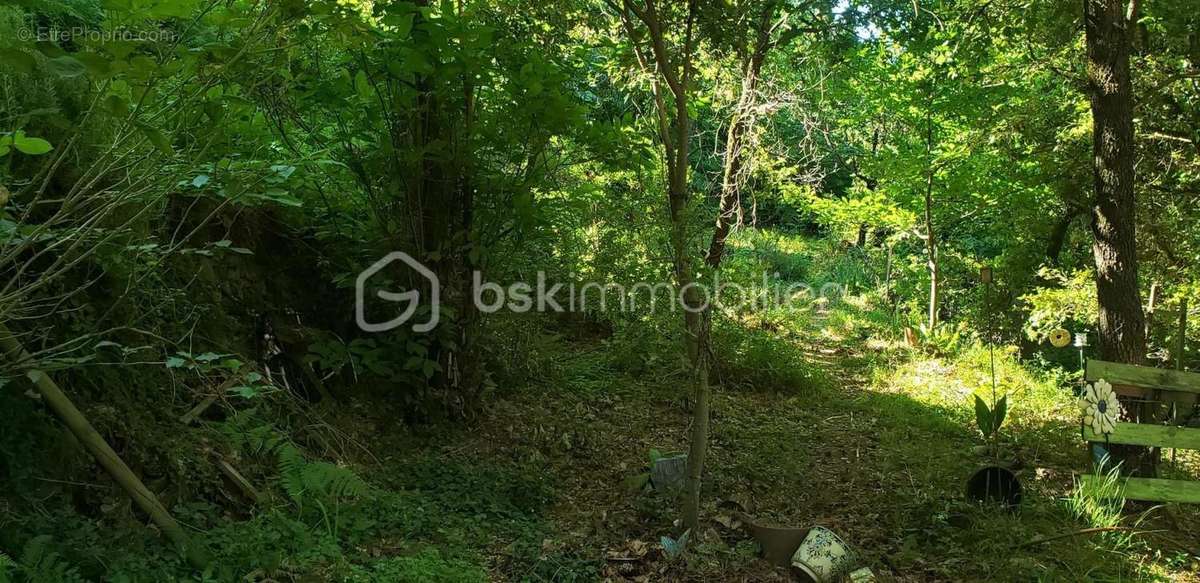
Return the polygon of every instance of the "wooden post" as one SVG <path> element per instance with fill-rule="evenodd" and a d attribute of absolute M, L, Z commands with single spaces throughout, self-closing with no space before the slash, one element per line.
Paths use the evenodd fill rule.
<path fill-rule="evenodd" d="M 187 534 L 156 497 L 89 423 L 85 416 L 77 409 L 69 398 L 45 372 L 33 367 L 32 357 L 6 327 L 0 323 L 0 351 L 20 369 L 24 370 L 28 379 L 32 381 L 44 401 L 95 459 L 126 492 L 141 509 L 145 511 L 166 536 L 175 543 L 196 568 L 203 569 L 208 565 L 208 559 L 201 546 L 192 544 Z"/>

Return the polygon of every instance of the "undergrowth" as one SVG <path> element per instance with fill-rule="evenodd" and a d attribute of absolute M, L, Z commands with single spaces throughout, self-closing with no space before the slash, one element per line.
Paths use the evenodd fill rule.
<path fill-rule="evenodd" d="M 226 499 L 185 497 L 171 508 L 179 519 L 202 534 L 218 566 L 196 575 L 122 506 L 99 518 L 53 508 L 42 521 L 27 517 L 19 525 L 24 551 L 0 556 L 0 582 L 96 580 L 128 581 L 273 579 L 366 582 L 595 581 L 607 572 L 602 550 L 615 543 L 609 526 L 591 526 L 597 515 L 633 514 L 639 522 L 622 533 L 651 540 L 669 531 L 678 508 L 671 499 L 643 495 L 610 508 L 573 508 L 582 494 L 564 478 L 644 457 L 644 446 L 677 447 L 685 429 L 677 411 L 688 388 L 676 317 L 648 314 L 594 314 L 582 319 L 498 318 L 488 324 L 490 336 L 511 340 L 487 347 L 495 406 L 479 423 L 505 424 L 512 443 L 481 443 L 474 426 L 387 426 L 388 413 L 360 403 L 341 423 L 379 459 L 323 447 L 299 423 L 270 409 L 248 408 L 199 430 L 207 444 L 225 453 L 263 492 L 263 501 L 250 506 L 228 486 L 218 490 Z M 1162 580 L 1189 566 L 1187 556 L 1157 554 L 1139 535 L 1121 530 L 1027 547 L 1029 540 L 1079 529 L 1136 526 L 1111 478 L 1089 488 L 1075 488 L 1069 474 L 1086 455 L 1074 422 L 1074 371 L 1023 358 L 1012 346 L 988 347 L 970 326 L 943 327 L 919 336 L 919 346 L 908 346 L 902 328 L 909 321 L 875 288 L 827 302 L 720 313 L 713 327 L 715 396 L 712 459 L 706 484 L 724 504 L 735 494 L 755 499 L 758 514 L 786 524 L 841 520 L 870 565 L 919 580 Z M 1012 405 L 1000 441 L 1026 468 L 1026 502 L 1012 514 L 972 506 L 962 501 L 962 483 L 981 460 L 971 404 L 976 394 L 990 402 L 994 390 Z M 774 234 L 746 233 L 735 242 L 730 271 L 740 277 L 762 268 L 817 281 L 845 276 L 864 289 L 878 275 L 855 266 L 861 259 L 830 244 Z M 713 580 L 758 569 L 745 534 L 722 531 L 725 538 L 699 542 L 688 559 L 662 567 L 683 577 Z M 618 396 L 646 416 L 639 421 L 603 416 Z M 597 480 L 582 481 L 599 492 L 620 486 Z M 826 473 L 851 485 L 829 490 Z M 705 513 L 717 517 L 728 512 L 714 501 Z"/>

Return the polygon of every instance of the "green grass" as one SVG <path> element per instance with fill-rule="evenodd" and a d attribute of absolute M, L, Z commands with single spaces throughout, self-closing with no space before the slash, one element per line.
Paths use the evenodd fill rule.
<path fill-rule="evenodd" d="M 891 491 L 882 504 L 894 512 L 884 522 L 903 534 L 898 547 L 887 550 L 888 562 L 905 571 L 922 571 L 922 578 L 1071 581 L 1175 580 L 1196 569 L 1144 536 L 1123 531 L 1068 538 L 1032 547 L 1021 547 L 1028 541 L 1091 527 L 1141 524 L 1142 515 L 1127 513 L 1119 493 L 1076 490 L 1070 473 L 1086 469 L 1087 450 L 1078 433 L 1070 373 L 1057 369 L 1046 370 L 1020 361 L 1013 346 L 991 349 L 969 338 L 950 350 L 931 352 L 907 348 L 866 296 L 843 302 L 817 331 L 821 342 L 832 342 L 857 355 L 837 361 L 849 378 L 861 378 L 863 388 L 850 402 L 832 404 L 829 409 L 848 409 L 871 419 L 872 440 L 878 444 L 877 472 L 889 478 Z M 963 483 L 971 471 L 992 459 L 974 451 L 984 441 L 976 428 L 972 404 L 975 394 L 991 402 L 993 357 L 997 395 L 1009 394 L 1010 412 L 1000 437 L 1002 457 L 1018 459 L 1026 496 L 1020 511 L 1013 514 L 969 506 L 962 499 Z"/>

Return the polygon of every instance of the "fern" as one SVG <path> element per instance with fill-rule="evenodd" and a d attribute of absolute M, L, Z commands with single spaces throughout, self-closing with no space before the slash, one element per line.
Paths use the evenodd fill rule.
<path fill-rule="evenodd" d="M 276 455 L 281 487 L 296 504 L 302 506 L 310 500 L 318 503 L 335 502 L 344 498 L 360 498 L 368 496 L 372 493 L 371 487 L 351 470 L 326 462 L 310 462 L 302 451 L 283 437 L 273 425 L 263 422 L 254 410 L 248 410 L 222 424 L 222 430 L 235 447 L 249 453 L 272 453 Z"/>
<path fill-rule="evenodd" d="M 309 462 L 301 451 L 291 444 L 285 443 L 277 446 L 278 466 L 284 490 L 293 501 L 301 505 L 308 499 L 313 499 L 319 502 L 334 501 L 345 498 L 361 498 L 369 496 L 372 492 L 371 487 L 360 477 L 350 470 L 327 462 Z"/>
<path fill-rule="evenodd" d="M 281 446 L 284 440 L 280 437 L 279 433 L 273 425 L 263 420 L 255 408 L 244 410 L 220 425 L 220 429 L 230 441 L 232 446 L 251 455 L 268 453 Z"/>
<path fill-rule="evenodd" d="M 308 462 L 299 450 L 289 444 L 284 444 L 277 447 L 276 451 L 278 456 L 278 467 L 281 479 L 281 484 L 286 493 L 297 503 L 302 503 L 306 490 L 304 478 L 305 470 Z"/>

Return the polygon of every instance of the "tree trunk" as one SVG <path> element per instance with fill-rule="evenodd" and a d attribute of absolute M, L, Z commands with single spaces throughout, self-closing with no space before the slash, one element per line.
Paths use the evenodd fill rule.
<path fill-rule="evenodd" d="M 939 266 L 937 254 L 937 241 L 932 218 L 932 208 L 933 172 L 932 167 L 928 174 L 927 188 L 925 198 L 925 217 L 926 237 L 928 260 L 927 264 L 930 278 L 928 313 L 928 328 L 932 331 L 938 323 L 939 297 L 940 293 L 939 284 Z"/>
<path fill-rule="evenodd" d="M 1055 224 L 1051 231 L 1047 244 L 1047 248 L 1046 255 L 1052 265 L 1059 265 L 1061 253 L 1065 244 L 1071 225 L 1080 212 L 1073 210 L 1068 210 Z"/>
<path fill-rule="evenodd" d="M 706 259 L 710 267 L 717 268 L 721 261 L 725 248 L 727 239 L 740 207 L 741 174 L 744 161 L 743 150 L 746 146 L 745 139 L 754 122 L 753 110 L 758 80 L 765 52 L 756 51 L 743 69 L 744 73 L 740 97 L 727 130 L 722 188 L 718 215 Z"/>
<path fill-rule="evenodd" d="M 674 60 L 668 52 L 667 41 L 655 0 L 647 0 L 639 6 L 631 0 L 623 0 L 618 9 L 625 29 L 633 46 L 638 63 L 644 71 L 654 71 L 651 81 L 657 120 L 657 128 L 664 155 L 671 234 L 672 260 L 679 300 L 684 303 L 684 350 L 693 370 L 694 408 L 688 460 L 684 520 L 690 529 L 698 530 L 701 482 L 707 445 L 709 393 L 707 363 L 707 318 L 697 309 L 700 304 L 691 258 L 687 255 L 688 230 L 687 211 L 689 192 L 690 121 L 688 103 L 691 77 L 693 72 L 694 32 L 697 4 L 695 0 L 688 0 L 687 20 L 681 50 Z M 640 46 L 633 22 L 633 15 L 645 25 L 651 53 L 648 57 Z"/>
<path fill-rule="evenodd" d="M 1097 293 L 1099 304 L 1099 348 L 1101 357 L 1107 360 L 1135 364 L 1143 363 L 1145 355 L 1145 322 L 1138 287 L 1135 230 L 1133 114 L 1129 64 L 1130 34 L 1124 4 L 1116 0 L 1087 0 L 1085 13 L 1089 80 L 1093 125 L 1095 204 L 1092 210 L 1093 251 L 1097 272 Z"/>
<path fill-rule="evenodd" d="M 706 257 L 707 264 L 714 269 L 719 268 L 726 245 L 726 241 L 741 205 L 740 193 L 746 139 L 753 128 L 755 120 L 754 110 L 761 69 L 771 45 L 769 36 L 771 20 L 775 12 L 773 2 L 764 8 L 759 21 L 756 45 L 742 65 L 743 75 L 739 99 L 731 118 L 726 135 L 726 144 L 721 195 L 717 220 Z"/>
<path fill-rule="evenodd" d="M 742 175 L 748 138 L 754 128 L 758 84 L 762 67 L 770 50 L 785 41 L 776 42 L 771 39 L 771 26 L 777 12 L 778 1 L 763 4 L 757 25 L 755 43 L 742 64 L 743 75 L 740 95 L 727 130 L 721 195 L 718 214 L 705 262 L 714 272 L 719 271 L 728 239 L 735 218 L 740 215 Z M 711 327 L 711 306 L 706 308 L 696 321 L 695 368 L 697 389 L 690 446 L 685 521 L 694 532 L 699 526 L 700 493 L 708 435 L 710 411 L 710 397 L 708 352 Z M 757 209 L 755 205 L 751 219 L 757 225 Z"/>
<path fill-rule="evenodd" d="M 449 93 L 443 95 L 431 76 L 420 76 L 415 83 L 418 93 L 408 137 L 411 142 L 395 151 L 415 150 L 422 153 L 415 165 L 406 161 L 397 161 L 393 180 L 410 185 L 405 192 L 405 205 L 401 225 L 411 230 L 409 243 L 418 256 L 438 277 L 442 293 L 443 316 L 452 310 L 454 317 L 442 317 L 439 327 L 446 332 L 433 331 L 429 358 L 435 359 L 440 369 L 428 382 L 438 397 L 426 403 L 431 407 L 440 403 L 450 417 L 463 417 L 477 405 L 482 385 L 483 371 L 476 355 L 476 341 L 481 318 L 471 295 L 472 274 L 480 266 L 470 258 L 475 227 L 473 166 L 476 101 L 474 82 L 465 74 L 461 79 L 461 102 Z M 430 291 L 419 277 L 411 282 L 424 292 Z M 430 0 L 418 0 L 418 6 L 429 6 Z M 462 17 L 463 5 L 459 2 L 458 9 Z"/>
<path fill-rule="evenodd" d="M 1095 201 L 1092 211 L 1093 253 L 1096 266 L 1096 280 L 1099 309 L 1098 335 L 1099 355 L 1105 360 L 1133 364 L 1143 364 L 1146 350 L 1145 318 L 1138 286 L 1135 227 L 1133 111 L 1129 63 L 1131 31 L 1136 18 L 1136 3 L 1127 7 L 1119 0 L 1085 0 L 1085 29 L 1088 64 L 1088 82 L 1093 120 L 1093 137 Z M 1139 475 L 1154 475 L 1158 450 L 1139 447 L 1112 447 L 1112 455 L 1123 461 L 1126 472 Z M 1126 416 L 1134 421 L 1154 419 L 1154 412 L 1147 404 L 1124 406 Z"/>
<path fill-rule="evenodd" d="M 939 279 L 940 273 L 937 253 L 938 253 L 937 239 L 933 221 L 933 192 L 935 169 L 933 158 L 933 127 L 931 114 L 927 114 L 927 154 L 929 158 L 928 165 L 926 190 L 924 200 L 924 218 L 926 234 L 926 242 L 928 259 L 927 264 L 930 279 L 928 313 L 928 328 L 931 332 L 938 325 L 939 295 L 940 297 Z"/>

